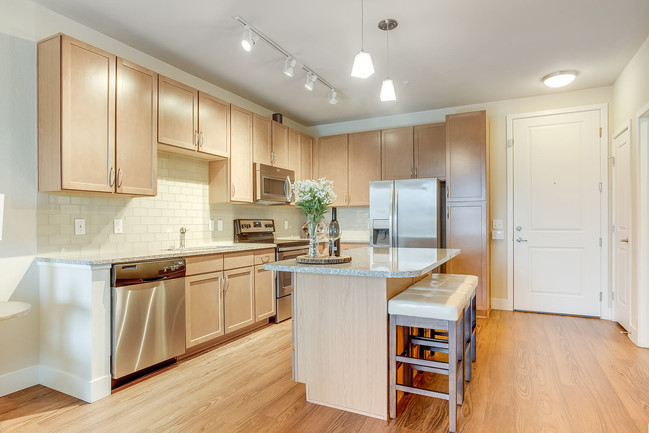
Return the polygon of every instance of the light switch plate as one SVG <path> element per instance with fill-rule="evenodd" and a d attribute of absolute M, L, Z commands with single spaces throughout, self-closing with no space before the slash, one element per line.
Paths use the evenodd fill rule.
<path fill-rule="evenodd" d="M 123 233 L 123 221 L 121 218 L 117 218 L 115 219 L 114 220 L 114 234 L 119 234 Z"/>
<path fill-rule="evenodd" d="M 218 221 L 217 219 L 217 230 L 219 231 L 223 231 L 223 220 L 219 219 Z"/>
<path fill-rule="evenodd" d="M 289 224 L 288 220 L 285 220 L 284 223 L 284 228 L 285 230 L 289 229 Z"/>
<path fill-rule="evenodd" d="M 492 222 L 492 229 L 495 230 L 501 230 L 504 228 L 504 224 L 502 219 L 494 219 Z"/>
<path fill-rule="evenodd" d="M 85 235 L 85 219 L 75 219 L 75 225 L 74 223 L 75 229 L 75 235 Z"/>
<path fill-rule="evenodd" d="M 212 219 L 209 220 L 208 229 L 211 232 L 215 231 L 214 230 L 214 220 Z"/>
<path fill-rule="evenodd" d="M 504 235 L 504 230 L 492 230 L 492 239 L 497 240 L 504 240 L 505 236 Z"/>

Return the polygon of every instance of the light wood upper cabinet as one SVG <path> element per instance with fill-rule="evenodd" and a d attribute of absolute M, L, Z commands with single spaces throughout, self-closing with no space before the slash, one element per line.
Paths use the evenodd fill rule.
<path fill-rule="evenodd" d="M 303 134 L 301 135 L 300 158 L 301 162 L 300 171 L 300 175 L 295 178 L 301 180 L 311 179 L 314 178 L 312 168 L 312 164 L 313 144 L 314 140 L 313 137 Z"/>
<path fill-rule="evenodd" d="M 301 156 L 301 136 L 302 134 L 298 131 L 288 128 L 288 168 L 294 171 L 295 175 L 295 180 L 301 180 L 301 169 L 302 165 Z"/>
<path fill-rule="evenodd" d="M 445 122 L 414 126 L 414 145 L 415 167 L 415 178 L 438 178 L 444 180 L 446 176 L 446 131 Z"/>
<path fill-rule="evenodd" d="M 253 150 L 253 161 L 256 163 L 271 165 L 272 163 L 271 157 L 272 147 L 271 119 L 259 115 L 255 113 L 253 115 L 253 134 L 252 138 Z"/>
<path fill-rule="evenodd" d="M 230 157 L 230 104 L 225 101 L 202 92 L 199 92 L 198 101 L 199 102 L 198 117 L 199 144 L 198 148 L 201 152 L 216 156 L 225 157 Z"/>
<path fill-rule="evenodd" d="M 224 293 L 224 306 L 225 334 L 242 328 L 255 323 L 254 286 L 254 266 L 223 271 L 226 283 Z"/>
<path fill-rule="evenodd" d="M 157 116 L 157 74 L 118 57 L 117 62 L 116 130 L 116 159 L 117 175 L 116 184 L 117 192 L 136 195 L 156 195 L 157 185 L 157 144 L 156 140 Z"/>
<path fill-rule="evenodd" d="M 334 191 L 337 197 L 332 206 L 346 206 L 348 194 L 348 137 L 345 133 L 344 135 L 339 135 L 323 137 L 318 140 L 318 176 L 323 177 L 333 181 L 333 185 Z"/>
<path fill-rule="evenodd" d="M 237 202 L 252 203 L 253 199 L 252 124 L 253 114 L 249 111 L 231 104 L 230 111 L 230 139 L 231 155 L 227 160 L 210 161 L 209 166 L 209 203 Z"/>
<path fill-rule="evenodd" d="M 405 127 L 383 130 L 381 132 L 382 160 L 382 179 L 389 180 L 408 179 L 414 177 L 414 162 L 413 139 L 413 127 Z"/>
<path fill-rule="evenodd" d="M 159 74 L 158 85 L 158 143 L 191 150 L 196 150 L 199 141 L 198 128 L 198 91 L 191 87 Z"/>
<path fill-rule="evenodd" d="M 211 340 L 224 334 L 223 311 L 223 298 L 222 294 L 223 272 L 213 272 L 207 274 L 190 276 L 186 277 L 185 282 L 186 333 L 186 347 L 189 348 Z"/>
<path fill-rule="evenodd" d="M 466 201 L 487 200 L 487 166 L 486 162 L 487 146 L 487 124 L 485 111 L 447 115 L 446 120 L 446 184 L 447 200 L 462 200 Z"/>
<path fill-rule="evenodd" d="M 272 134 L 271 159 L 272 165 L 281 168 L 289 168 L 289 128 L 282 124 L 272 120 Z"/>
<path fill-rule="evenodd" d="M 348 135 L 348 155 L 349 167 L 348 171 L 349 175 L 348 186 L 348 202 L 349 206 L 369 206 L 369 182 L 381 180 L 381 135 L 380 131 L 367 131 L 369 132 L 354 133 Z"/>

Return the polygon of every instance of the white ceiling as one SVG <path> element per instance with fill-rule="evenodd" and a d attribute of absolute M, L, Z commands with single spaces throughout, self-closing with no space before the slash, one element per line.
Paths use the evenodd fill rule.
<path fill-rule="evenodd" d="M 122 0 L 100 1 L 76 0 L 36 0 L 42 5 L 175 66 L 308 126 L 373 117 L 610 85 L 649 34 L 649 0 L 403 0 L 365 0 L 365 50 L 371 53 L 377 73 L 366 80 L 350 77 L 354 55 L 361 49 L 360 0 L 174 0 Z M 283 74 L 284 58 L 261 41 L 250 54 L 240 48 L 243 26 L 231 18 L 240 15 L 340 90 L 339 103 L 331 106 L 327 101 L 328 89 L 319 82 L 313 92 L 304 90 L 305 72 L 297 69 L 293 80 Z M 395 82 L 398 101 L 381 103 L 379 96 L 381 82 L 386 76 L 386 33 L 378 29 L 377 22 L 388 17 L 396 19 L 400 24 L 390 35 L 390 76 Z M 576 82 L 561 90 L 549 90 L 540 81 L 543 75 L 561 69 L 576 69 L 579 73 Z"/>

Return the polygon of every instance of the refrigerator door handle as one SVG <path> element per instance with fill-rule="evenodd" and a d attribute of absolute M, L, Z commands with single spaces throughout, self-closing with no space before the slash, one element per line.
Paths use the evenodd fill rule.
<path fill-rule="evenodd" d="M 389 219 L 388 226 L 390 231 L 389 236 L 389 247 L 393 247 L 393 238 L 394 232 L 393 234 L 394 227 L 393 222 L 394 206 L 393 208 L 394 192 L 394 183 L 390 186 L 389 199 Z"/>
<path fill-rule="evenodd" d="M 398 187 L 395 183 L 394 188 L 394 192 L 393 197 L 394 197 L 393 217 L 394 223 L 391 227 L 392 232 L 393 230 L 392 236 L 391 247 L 398 247 L 398 191 Z"/>

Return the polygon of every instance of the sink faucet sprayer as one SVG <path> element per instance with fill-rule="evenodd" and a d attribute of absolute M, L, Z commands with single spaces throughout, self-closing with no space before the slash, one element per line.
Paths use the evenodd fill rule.
<path fill-rule="evenodd" d="M 187 228 L 183 227 L 181 227 L 180 230 L 180 241 L 179 248 L 183 249 L 184 248 L 185 248 L 186 241 L 185 243 L 186 232 L 189 230 Z"/>

